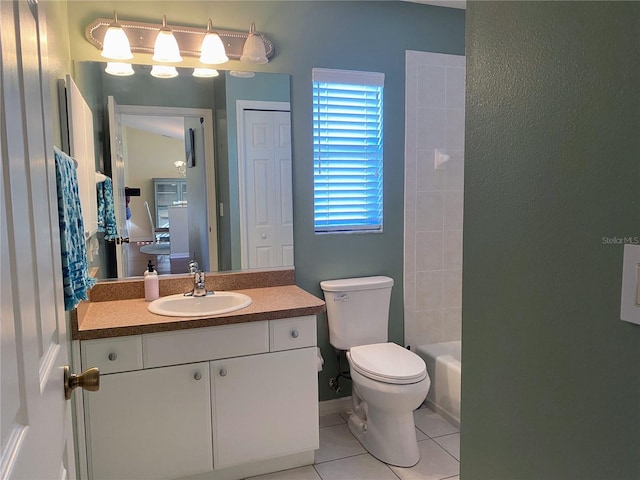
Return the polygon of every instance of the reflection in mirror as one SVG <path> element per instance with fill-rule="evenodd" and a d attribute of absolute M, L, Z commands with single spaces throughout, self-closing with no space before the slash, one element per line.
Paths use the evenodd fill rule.
<path fill-rule="evenodd" d="M 289 75 L 257 73 L 251 78 L 234 77 L 225 72 L 214 78 L 194 78 L 190 69 L 178 69 L 181 75 L 172 79 L 151 78 L 149 66 L 134 66 L 135 76 L 117 77 L 104 73 L 105 64 L 97 62 L 76 62 L 74 79 L 93 112 L 95 128 L 96 170 L 113 178 L 115 205 L 120 238 L 129 238 L 129 242 L 104 242 L 99 233 L 88 241 L 90 260 L 101 278 L 141 276 L 149 259 L 158 267 L 159 273 L 186 273 L 188 261 L 194 257 L 201 268 L 209 271 L 272 267 L 293 265 L 293 253 Z M 110 96 L 114 103 L 110 127 L 107 100 Z"/>

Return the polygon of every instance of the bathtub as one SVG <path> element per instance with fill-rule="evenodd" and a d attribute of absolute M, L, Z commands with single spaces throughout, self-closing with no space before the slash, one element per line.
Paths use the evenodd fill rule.
<path fill-rule="evenodd" d="M 452 341 L 418 346 L 416 352 L 425 361 L 431 384 L 425 403 L 458 427 L 460 426 L 461 373 L 461 341 Z"/>

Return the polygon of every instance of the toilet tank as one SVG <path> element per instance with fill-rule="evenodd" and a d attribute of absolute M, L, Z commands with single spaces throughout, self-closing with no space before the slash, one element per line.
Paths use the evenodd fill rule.
<path fill-rule="evenodd" d="M 393 279 L 385 276 L 374 276 L 322 281 L 320 285 L 324 292 L 328 318 L 330 342 L 333 347 L 340 350 L 348 350 L 354 346 L 388 342 L 388 321 L 391 291 L 393 284 Z"/>

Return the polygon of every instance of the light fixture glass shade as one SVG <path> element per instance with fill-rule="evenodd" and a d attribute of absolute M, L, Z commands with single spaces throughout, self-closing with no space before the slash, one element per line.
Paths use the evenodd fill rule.
<path fill-rule="evenodd" d="M 219 72 L 215 69 L 203 68 L 194 68 L 193 75 L 194 77 L 205 78 L 210 78 L 219 76 Z"/>
<path fill-rule="evenodd" d="M 229 71 L 230 75 L 237 78 L 251 78 L 255 76 L 255 73 L 251 71 Z"/>
<path fill-rule="evenodd" d="M 178 72 L 176 68 L 172 66 L 158 65 L 154 65 L 151 70 L 150 74 L 154 77 L 159 78 L 173 78 L 178 76 Z"/>
<path fill-rule="evenodd" d="M 229 59 L 226 54 L 223 43 L 220 37 L 216 32 L 212 31 L 212 24 L 211 19 L 209 19 L 206 33 L 201 46 L 201 51 L 200 62 L 207 64 L 219 64 L 227 62 Z"/>
<path fill-rule="evenodd" d="M 163 16 L 163 25 L 160 29 L 156 38 L 154 48 L 153 60 L 158 62 L 171 63 L 181 62 L 183 60 L 181 56 L 179 47 L 171 29 L 166 26 L 166 16 Z"/>
<path fill-rule="evenodd" d="M 127 63 L 115 62 L 108 62 L 106 67 L 105 72 L 111 75 L 118 76 L 129 76 L 135 74 L 131 64 Z"/>
<path fill-rule="evenodd" d="M 130 44 L 125 32 L 121 26 L 117 23 L 117 16 L 114 11 L 114 21 L 109 26 L 105 34 L 103 41 L 103 47 L 101 53 L 103 57 L 116 60 L 125 60 L 132 59 L 133 55 L 130 48 Z"/>
<path fill-rule="evenodd" d="M 266 49 L 263 41 L 260 35 L 255 32 L 255 24 L 253 21 L 250 26 L 249 35 L 244 44 L 242 55 L 240 61 L 258 64 L 264 64 L 268 62 L 266 55 Z"/>

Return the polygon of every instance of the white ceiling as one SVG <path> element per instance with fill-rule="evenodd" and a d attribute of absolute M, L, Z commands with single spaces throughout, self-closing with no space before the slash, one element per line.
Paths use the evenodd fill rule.
<path fill-rule="evenodd" d="M 122 125 L 169 137 L 179 139 L 184 139 L 184 121 L 183 117 L 164 117 L 156 116 L 134 115 L 122 115 L 121 119 Z"/>

